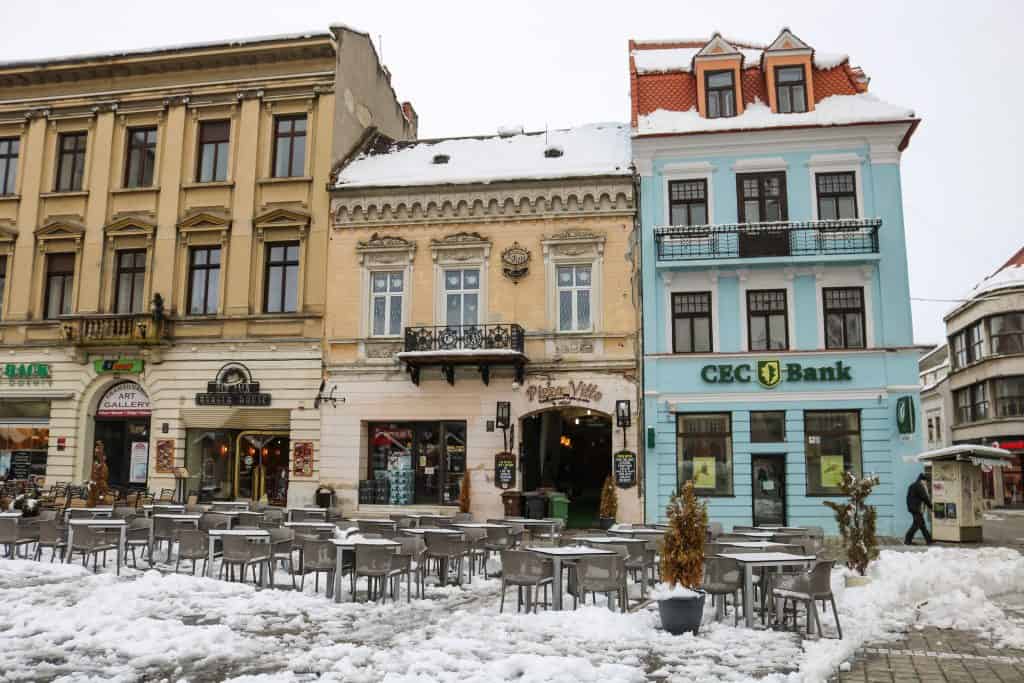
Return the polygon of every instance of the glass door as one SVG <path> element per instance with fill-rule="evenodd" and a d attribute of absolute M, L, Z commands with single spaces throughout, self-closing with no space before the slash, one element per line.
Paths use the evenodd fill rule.
<path fill-rule="evenodd" d="M 287 434 L 279 433 L 243 432 L 237 437 L 235 477 L 235 497 L 239 499 L 249 499 L 257 502 L 264 501 L 274 505 L 285 505 L 287 501 L 287 488 L 290 440 Z"/>
<path fill-rule="evenodd" d="M 785 454 L 773 454 L 771 455 L 752 455 L 753 525 L 786 525 L 785 486 Z"/>
<path fill-rule="evenodd" d="M 415 503 L 420 504 L 436 505 L 439 501 L 439 491 L 442 480 L 441 435 L 439 423 L 417 423 L 416 428 L 416 437 L 414 462 L 415 476 Z"/>
<path fill-rule="evenodd" d="M 466 468 L 466 424 L 459 422 L 443 423 L 444 437 L 444 488 L 442 492 L 442 504 L 458 504 L 462 481 Z"/>

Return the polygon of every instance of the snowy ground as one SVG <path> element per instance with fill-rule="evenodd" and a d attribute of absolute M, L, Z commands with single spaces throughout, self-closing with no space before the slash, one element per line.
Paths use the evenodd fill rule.
<path fill-rule="evenodd" d="M 179 681 L 222 680 L 245 681 L 646 681 L 823 681 L 862 644 L 895 637 L 909 628 L 931 625 L 979 630 L 997 645 L 1020 647 L 1024 644 L 1024 624 L 1011 620 L 990 599 L 1024 586 L 1024 558 L 1014 550 L 987 548 L 972 550 L 934 548 L 924 552 L 885 552 L 871 570 L 875 582 L 864 588 L 844 589 L 840 570 L 833 575 L 845 638 L 803 642 L 791 633 L 755 631 L 709 622 L 699 636 L 671 637 L 660 630 L 654 609 L 624 615 L 596 606 L 568 612 L 518 616 L 507 609 L 516 602 L 511 590 L 504 615 L 497 614 L 497 580 L 476 581 L 469 588 L 429 588 L 427 600 L 382 605 L 328 602 L 307 580 L 305 594 L 289 590 L 257 590 L 251 586 L 156 571 L 91 574 L 81 567 L 0 559 L 0 600 L 6 615 L 0 629 L 3 681 Z M 831 617 L 825 618 L 826 635 L 836 635 Z M 282 572 L 277 580 L 291 585 Z"/>

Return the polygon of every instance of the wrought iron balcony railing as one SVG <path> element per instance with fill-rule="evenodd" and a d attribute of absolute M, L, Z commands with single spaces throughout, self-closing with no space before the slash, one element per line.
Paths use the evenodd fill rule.
<path fill-rule="evenodd" d="M 879 251 L 878 235 L 881 219 L 867 219 L 764 222 L 693 226 L 672 226 L 656 228 L 655 234 L 658 261 L 679 261 L 713 259 L 738 259 L 768 257 L 793 257 L 871 254 Z"/>
<path fill-rule="evenodd" d="M 71 343 L 84 346 L 136 345 L 157 344 L 166 333 L 166 321 L 162 320 L 156 321 L 152 314 L 104 314 L 73 317 L 65 320 L 63 327 L 65 338 Z"/>
<path fill-rule="evenodd" d="M 405 328 L 405 337 L 404 352 L 477 350 L 510 350 L 522 353 L 524 349 L 524 329 L 516 324 L 488 324 L 486 325 L 465 325 L 419 326 Z"/>

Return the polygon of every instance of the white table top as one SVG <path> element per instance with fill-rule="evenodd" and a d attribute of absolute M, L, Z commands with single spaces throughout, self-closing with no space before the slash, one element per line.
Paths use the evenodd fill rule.
<path fill-rule="evenodd" d="M 408 528 L 399 530 L 405 533 L 423 535 L 430 533 L 461 535 L 462 532 L 456 529 L 444 528 Z"/>
<path fill-rule="evenodd" d="M 719 544 L 731 547 L 748 548 L 762 548 L 781 547 L 785 545 L 781 543 L 769 541 L 726 541 Z"/>
<path fill-rule="evenodd" d="M 84 510 L 94 512 L 113 513 L 113 506 L 96 506 L 94 507 L 68 507 L 64 509 L 65 513 L 72 510 Z"/>
<path fill-rule="evenodd" d="M 815 556 L 796 555 L 788 553 L 776 552 L 769 552 L 767 553 L 723 553 L 719 556 L 732 559 L 742 563 L 802 563 L 816 560 Z"/>
<path fill-rule="evenodd" d="M 775 525 L 759 525 L 755 529 L 776 532 L 784 532 L 801 533 L 809 531 L 804 527 L 783 526 Z"/>
<path fill-rule="evenodd" d="M 312 528 L 332 529 L 336 528 L 336 525 L 332 523 L 326 522 L 306 521 L 308 522 L 285 522 L 283 527 Z"/>
<path fill-rule="evenodd" d="M 729 532 L 729 535 L 742 536 L 752 538 L 756 538 L 769 539 L 775 535 L 774 533 L 770 532 L 744 532 Z"/>
<path fill-rule="evenodd" d="M 22 517 L 23 514 L 22 511 L 12 511 L 10 512 L 0 512 L 0 518 L 13 518 Z"/>
<path fill-rule="evenodd" d="M 182 521 L 198 521 L 202 516 L 202 514 L 196 513 L 157 513 L 151 516 L 154 519 L 168 519 Z"/>
<path fill-rule="evenodd" d="M 303 507 L 290 507 L 286 508 L 286 511 L 292 511 L 315 512 L 322 513 L 326 514 L 326 509 L 321 507 L 309 506 Z"/>
<path fill-rule="evenodd" d="M 613 544 L 646 543 L 647 541 L 640 539 L 625 538 L 612 536 L 577 536 L 573 539 L 578 542 L 586 542 L 604 544 Z"/>
<path fill-rule="evenodd" d="M 216 536 L 232 536 L 255 537 L 269 537 L 270 535 L 269 531 L 264 529 L 233 529 L 229 530 L 223 529 L 212 529 L 207 532 L 211 537 Z"/>
<path fill-rule="evenodd" d="M 243 508 L 247 509 L 251 506 L 248 502 L 240 501 L 242 502 L 234 501 L 213 501 L 209 504 L 215 507 L 219 506 L 237 508 Z"/>
<path fill-rule="evenodd" d="M 449 516 L 437 513 L 420 513 L 410 512 L 408 513 L 395 513 L 407 517 L 420 519 L 425 518 L 445 518 Z"/>
<path fill-rule="evenodd" d="M 394 525 L 397 523 L 392 520 L 384 518 L 346 518 L 347 521 L 352 522 L 357 522 L 382 523 Z"/>
<path fill-rule="evenodd" d="M 400 546 L 400 543 L 389 539 L 364 539 L 360 540 L 338 539 L 330 539 L 332 543 L 344 549 L 351 549 L 358 545 L 398 546 Z"/>
<path fill-rule="evenodd" d="M 561 547 L 527 547 L 526 550 L 542 555 L 557 556 L 566 556 L 570 557 L 588 555 L 605 555 L 616 554 L 611 550 L 581 546 L 563 546 Z"/>
<path fill-rule="evenodd" d="M 231 510 L 221 510 L 210 510 L 207 514 L 220 515 L 226 517 L 235 517 L 239 516 L 239 511 Z"/>
<path fill-rule="evenodd" d="M 103 519 L 85 519 L 80 518 L 68 520 L 68 525 L 73 526 L 106 526 L 110 527 L 127 526 L 127 521 L 123 519 L 111 519 L 107 518 Z"/>
<path fill-rule="evenodd" d="M 554 524 L 561 522 L 561 519 L 553 518 L 542 518 L 538 519 L 530 518 L 522 518 L 515 517 L 511 518 L 504 518 L 498 521 L 498 524 L 502 522 L 520 524 L 543 524 L 547 525 Z"/>
<path fill-rule="evenodd" d="M 490 528 L 508 528 L 504 525 L 495 523 L 471 522 L 456 522 L 451 526 L 458 528 L 481 528 L 485 529 Z"/>

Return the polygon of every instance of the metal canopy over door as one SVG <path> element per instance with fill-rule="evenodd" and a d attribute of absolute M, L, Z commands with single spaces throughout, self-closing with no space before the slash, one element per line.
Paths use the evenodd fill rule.
<path fill-rule="evenodd" d="M 756 455 L 752 455 L 752 485 L 753 525 L 774 525 L 785 526 L 787 522 L 785 493 L 786 475 L 786 454 Z"/>

